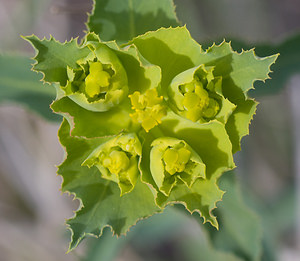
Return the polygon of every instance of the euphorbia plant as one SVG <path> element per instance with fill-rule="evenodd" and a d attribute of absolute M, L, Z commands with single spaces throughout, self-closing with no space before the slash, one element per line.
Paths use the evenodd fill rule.
<path fill-rule="evenodd" d="M 110 226 L 114 233 L 118 235 L 123 234 L 139 220 L 162 211 L 169 204 L 183 204 L 190 213 L 198 212 L 204 220 L 217 228 L 218 222 L 212 211 L 225 193 L 218 188 L 218 179 L 224 172 L 234 168 L 233 154 L 240 148 L 240 139 L 248 133 L 248 126 L 255 112 L 257 103 L 246 94 L 256 80 L 263 81 L 268 78 L 270 65 L 276 60 L 277 55 L 261 58 L 255 56 L 254 50 L 238 53 L 233 51 L 229 43 L 224 41 L 205 50 L 192 38 L 186 27 L 153 28 L 150 23 L 135 35 L 131 29 L 125 42 L 123 31 L 119 39 L 106 39 L 111 41 L 101 41 L 101 32 L 93 20 L 99 11 L 96 7 L 88 25 L 96 32 L 88 32 L 79 45 L 75 39 L 62 44 L 52 38 L 39 40 L 36 36 L 25 37 L 34 47 L 37 52 L 33 69 L 44 74 L 44 81 L 53 84 L 57 91 L 57 97 L 51 106 L 53 111 L 63 116 L 63 121 L 59 131 L 59 138 L 66 151 L 66 158 L 57 171 L 63 177 L 62 190 L 72 193 L 80 200 L 81 205 L 75 216 L 68 221 L 72 234 L 71 250 L 88 234 L 99 236 L 105 226 Z M 163 13 L 173 15 L 169 23 L 162 19 L 161 26 L 178 24 L 171 1 L 163 1 Z M 128 9 L 145 5 L 147 1 L 134 2 Z M 104 38 L 110 35 L 103 32 Z"/>

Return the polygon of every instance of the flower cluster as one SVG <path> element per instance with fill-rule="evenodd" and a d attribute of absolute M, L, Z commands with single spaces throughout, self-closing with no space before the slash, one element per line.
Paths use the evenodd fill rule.
<path fill-rule="evenodd" d="M 131 123 L 125 127 L 121 123 L 119 129 L 106 141 L 95 148 L 83 162 L 82 166 L 97 167 L 102 178 L 117 183 L 120 189 L 121 196 L 132 191 L 138 178 L 152 186 L 158 198 L 160 194 L 169 197 L 176 184 L 182 184 L 191 189 L 197 179 L 206 180 L 206 166 L 198 152 L 197 142 L 189 144 L 186 140 L 176 133 L 174 126 L 168 126 L 168 121 L 175 115 L 178 125 L 183 124 L 187 121 L 195 127 L 200 129 L 189 138 L 197 140 L 197 135 L 202 136 L 201 126 L 207 124 L 210 128 L 214 129 L 214 122 L 222 122 L 225 131 L 225 123 L 237 106 L 223 96 L 222 89 L 222 76 L 214 74 L 215 66 L 211 65 L 200 64 L 184 70 L 175 75 L 167 85 L 163 85 L 164 69 L 155 64 L 150 64 L 157 69 L 151 78 L 147 78 L 146 74 L 142 75 L 144 83 L 129 82 L 128 79 L 137 78 L 138 69 L 149 70 L 150 62 L 146 62 L 147 68 L 143 63 L 141 58 L 143 54 L 137 46 L 133 44 L 122 50 L 117 46 L 112 47 L 100 41 L 97 37 L 93 36 L 93 41 L 86 41 L 85 47 L 89 48 L 90 54 L 76 62 L 77 66 L 73 68 L 67 66 L 67 73 L 68 79 L 66 85 L 60 87 L 64 94 L 85 110 L 98 113 L 97 120 L 101 122 L 106 113 L 119 114 L 121 110 L 126 112 L 131 118 Z M 129 56 L 139 62 L 135 70 L 126 68 L 121 60 L 126 63 Z M 152 84 L 145 85 L 146 80 L 152 82 L 153 78 L 159 80 Z M 152 176 L 152 182 L 147 182 L 143 176 Z M 135 49 L 136 54 L 132 55 L 131 49 Z M 122 122 L 124 118 L 120 116 L 118 121 Z M 143 162 L 149 162 L 147 167 Z M 147 58 L 143 57 L 144 64 Z M 217 149 L 212 147 L 212 151 Z M 211 153 L 208 149 L 207 154 Z"/>
<path fill-rule="evenodd" d="M 33 69 L 44 73 L 44 79 L 56 86 L 57 98 L 51 106 L 54 112 L 61 114 L 64 118 L 59 134 L 59 138 L 67 153 L 66 159 L 57 172 L 64 177 L 63 190 L 75 193 L 82 201 L 82 207 L 68 223 L 73 231 L 73 248 L 87 234 L 101 233 L 99 229 L 110 225 L 117 234 L 123 233 L 138 220 L 160 211 L 168 204 L 181 203 L 192 213 L 197 211 L 205 221 L 218 228 L 218 223 L 212 211 L 224 193 L 218 188 L 218 179 L 224 172 L 234 168 L 233 154 L 240 149 L 240 139 L 248 133 L 248 127 L 255 112 L 257 103 L 246 94 L 256 80 L 268 79 L 269 67 L 278 57 L 257 58 L 253 50 L 234 53 L 229 43 L 224 42 L 219 45 L 214 45 L 205 51 L 193 40 L 185 27 L 176 28 L 164 28 L 141 35 L 121 47 L 114 42 L 102 42 L 96 34 L 89 33 L 80 45 L 73 41 L 61 44 L 54 40 L 41 40 L 34 36 L 27 38 L 39 51 L 36 57 L 37 63 Z M 64 60 L 57 56 L 59 52 L 64 54 Z"/>
<path fill-rule="evenodd" d="M 186 37 L 186 28 L 169 28 L 146 34 L 135 39 L 127 47 L 121 48 L 112 42 L 104 43 L 95 34 L 89 34 L 81 47 L 88 49 L 88 54 L 76 61 L 76 66 L 67 66 L 67 84 L 59 86 L 64 95 L 77 104 L 82 112 L 94 114 L 93 121 L 84 124 L 96 125 L 95 120 L 105 126 L 107 119 L 116 118 L 116 126 L 113 132 L 109 132 L 103 142 L 95 143 L 94 148 L 81 163 L 82 168 L 96 166 L 101 177 L 118 185 L 121 197 L 134 190 L 137 180 L 140 180 L 152 188 L 156 204 L 162 207 L 177 198 L 181 190 L 188 191 L 204 196 L 202 191 L 197 191 L 197 185 L 208 182 L 216 185 L 217 178 L 225 171 L 234 168 L 232 154 L 244 133 L 239 133 L 240 129 L 247 129 L 255 109 L 256 103 L 247 97 L 247 86 L 234 84 L 234 70 L 228 62 L 228 55 L 237 64 L 243 64 L 242 55 L 232 51 L 230 45 L 224 42 L 219 46 L 214 46 L 204 53 L 199 45 L 194 44 L 192 50 L 185 50 L 185 57 L 195 60 L 188 66 L 180 61 L 182 54 L 172 52 L 171 38 L 159 38 L 163 33 Z M 145 42 L 151 43 L 151 36 L 165 43 L 155 47 L 162 53 L 156 55 L 150 52 Z M 252 112 L 241 116 L 240 111 L 250 102 Z M 83 115 L 73 115 L 73 120 L 83 124 Z M 86 136 L 84 130 L 91 126 L 79 126 L 82 130 L 81 136 Z M 100 134 L 96 133 L 88 138 L 98 138 Z M 167 59 L 175 62 L 169 65 Z M 235 97 L 242 97 L 241 101 Z M 130 116 L 125 118 L 124 113 Z M 193 53 L 193 58 L 189 53 Z"/>

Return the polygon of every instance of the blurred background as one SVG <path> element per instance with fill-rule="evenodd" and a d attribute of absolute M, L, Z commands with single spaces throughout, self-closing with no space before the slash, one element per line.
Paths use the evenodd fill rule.
<path fill-rule="evenodd" d="M 56 94 L 50 86 L 43 86 L 39 81 L 42 76 L 30 71 L 32 61 L 27 58 L 34 55 L 32 48 L 20 36 L 34 33 L 41 38 L 51 35 L 63 42 L 71 38 L 84 35 L 86 15 L 92 8 L 92 0 L 0 0 L 0 261 L 68 260 L 95 261 L 153 261 L 173 260 L 202 261 L 248 261 L 252 260 L 277 261 L 300 261 L 300 71 L 300 0 L 175 0 L 178 17 L 188 28 L 195 39 L 206 48 L 214 42 L 220 43 L 224 39 L 231 40 L 235 50 L 256 48 L 257 55 L 264 56 L 281 52 L 276 65 L 271 68 L 274 72 L 264 86 L 260 83 L 256 83 L 257 90 L 250 93 L 261 103 L 250 127 L 250 136 L 243 138 L 242 151 L 235 155 L 237 169 L 232 173 L 226 174 L 220 185 L 227 193 L 215 214 L 219 217 L 220 231 L 216 232 L 207 225 L 201 225 L 201 219 L 196 215 L 191 216 L 185 213 L 181 207 L 169 208 L 164 212 L 139 223 L 124 237 L 117 239 L 111 236 L 110 230 L 106 229 L 101 239 L 88 238 L 73 252 L 66 254 L 70 234 L 64 225 L 64 220 L 72 216 L 79 203 L 60 191 L 61 178 L 56 175 L 56 166 L 63 160 L 63 150 L 59 144 L 57 134 L 60 118 L 51 113 L 49 105 Z"/>

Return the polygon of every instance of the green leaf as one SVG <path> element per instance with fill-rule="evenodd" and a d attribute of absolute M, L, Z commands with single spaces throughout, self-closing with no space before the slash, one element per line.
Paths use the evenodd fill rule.
<path fill-rule="evenodd" d="M 179 25 L 175 12 L 175 7 L 172 0 L 94 0 L 94 8 L 87 24 L 89 31 L 94 32 L 100 35 L 100 38 L 106 41 L 115 40 L 122 43 L 127 42 L 134 37 L 145 33 L 148 31 L 153 31 L 163 27 L 175 26 Z"/>
<path fill-rule="evenodd" d="M 36 50 L 37 54 L 34 58 L 37 62 L 33 65 L 33 69 L 38 72 L 42 72 L 44 76 L 43 80 L 47 82 L 58 82 L 62 85 L 65 85 L 67 80 L 67 66 L 74 68 L 78 67 L 77 66 L 76 61 L 85 57 L 91 52 L 87 47 L 80 48 L 77 43 L 77 39 L 73 39 L 68 42 L 63 43 L 63 44 L 57 41 L 51 36 L 49 40 L 45 38 L 41 39 L 33 35 L 24 37 Z"/>
<path fill-rule="evenodd" d="M 251 99 L 248 99 L 248 100 L 241 102 L 237 108 L 234 112 L 229 118 L 228 121 L 225 126 L 226 126 L 227 134 L 228 132 L 232 145 L 232 149 L 233 153 L 235 153 L 241 149 L 240 144 L 242 137 L 249 134 L 249 125 L 256 111 L 256 108 L 258 104 L 257 102 Z"/>
<path fill-rule="evenodd" d="M 195 66 L 199 66 L 200 64 L 197 58 L 202 51 L 201 46 L 196 41 L 192 39 L 190 34 L 186 27 L 179 27 L 175 28 L 162 28 L 154 32 L 147 32 L 146 34 L 137 37 L 132 41 L 137 47 L 142 56 L 151 63 L 159 66 L 162 71 L 162 92 L 165 96 L 166 89 L 176 75 Z"/>
<path fill-rule="evenodd" d="M 151 256 L 150 260 L 161 260 L 165 254 L 158 251 L 155 252 L 152 250 L 168 243 L 175 247 L 171 249 L 174 256 L 179 253 L 180 260 L 197 261 L 241 261 L 243 260 L 228 251 L 221 251 L 215 248 L 211 242 L 208 233 L 206 233 L 204 226 L 199 226 L 199 224 L 189 216 L 187 216 L 185 211 L 180 211 L 181 207 L 172 208 L 167 207 L 164 212 L 154 216 L 146 220 L 142 223 L 137 224 L 128 235 L 130 238 L 130 245 L 144 256 Z"/>
<path fill-rule="evenodd" d="M 179 183 L 173 189 L 168 197 L 161 193 L 159 193 L 157 197 L 157 201 L 158 205 L 164 207 L 169 204 L 179 203 L 184 205 L 190 213 L 198 212 L 203 219 L 204 219 L 204 223 L 208 222 L 212 225 L 218 229 L 219 226 L 216 218 L 211 211 L 216 208 L 216 203 L 222 199 L 224 192 L 220 190 L 216 183 L 216 179 L 212 178 L 213 179 L 199 179 L 195 181 L 194 185 L 189 189 L 185 184 Z"/>
<path fill-rule="evenodd" d="M 45 85 L 40 81 L 40 77 L 35 73 L 30 71 L 31 66 L 30 64 L 31 62 L 29 58 L 25 56 L 9 55 L 0 55 L 0 103 L 8 101 L 16 102 L 24 105 L 35 112 L 50 120 L 58 120 L 59 118 L 51 112 L 49 106 L 52 101 L 55 97 L 55 91 L 52 86 L 45 84 Z"/>
<path fill-rule="evenodd" d="M 242 197 L 239 185 L 235 177 L 234 173 L 231 172 L 224 175 L 220 180 L 220 187 L 226 191 L 222 201 L 219 205 L 217 211 L 221 221 L 220 231 L 216 233 L 212 231 L 214 240 L 216 247 L 233 251 L 237 253 L 243 257 L 247 257 L 247 260 L 260 260 L 262 252 L 262 225 L 256 213 L 246 205 Z"/>
<path fill-rule="evenodd" d="M 133 226 L 137 221 L 160 211 L 154 202 L 152 193 L 148 186 L 138 179 L 137 183 L 133 191 L 120 197 L 120 190 L 117 183 L 102 179 L 100 173 L 96 167 L 90 168 L 81 165 L 91 152 L 100 144 L 104 142 L 108 138 L 93 139 L 89 140 L 81 138 L 76 138 L 69 136 L 70 131 L 70 127 L 65 119 L 59 131 L 59 137 L 61 142 L 66 149 L 67 154 L 67 158 L 60 166 L 58 172 L 63 178 L 62 191 L 74 194 L 77 199 L 80 199 L 81 205 L 75 216 L 67 222 L 72 232 L 72 240 L 70 246 L 70 250 L 74 249 L 83 238 L 88 235 L 100 236 L 103 228 L 107 226 L 111 227 L 113 233 L 118 235 L 125 234 L 131 226 Z"/>
<path fill-rule="evenodd" d="M 121 237 L 119 238 L 113 237 L 111 231 L 108 231 L 108 229 L 104 229 L 102 236 L 99 239 L 91 241 L 87 245 L 87 250 L 85 256 L 81 261 L 97 261 L 101 260 L 110 261 L 115 261 L 118 256 L 122 253 L 123 248 L 127 246 L 130 236 L 128 235 L 125 237 Z"/>
<path fill-rule="evenodd" d="M 239 258 L 233 254 L 228 252 L 223 251 L 219 251 L 215 249 L 209 245 L 203 245 L 195 244 L 199 242 L 196 241 L 196 243 L 192 241 L 193 240 L 189 240 L 183 244 L 187 245 L 186 246 L 187 257 L 188 256 L 192 256 L 187 260 L 192 261 L 198 261 L 200 256 L 202 261 L 203 260 L 207 260 L 224 261 L 243 261 L 245 260 Z"/>
<path fill-rule="evenodd" d="M 123 129 L 125 129 L 129 127 L 131 123 L 131 119 L 129 115 L 127 110 L 122 109 L 118 108 L 111 110 L 107 112 L 95 112 L 89 111 L 81 107 L 69 98 L 68 97 L 64 97 L 59 100 L 55 101 L 51 106 L 54 111 L 64 116 L 69 122 L 71 126 L 71 134 L 74 136 L 97 137 L 100 137 L 108 135 L 113 135 L 119 133 Z"/>
<path fill-rule="evenodd" d="M 300 35 L 296 34 L 287 38 L 282 42 L 278 44 L 272 44 L 264 43 L 266 44 L 257 43 L 252 45 L 256 46 L 255 51 L 260 57 L 271 55 L 275 53 L 280 53 L 280 55 L 272 67 L 272 72 L 270 76 L 272 79 L 272 81 L 266 81 L 265 83 L 259 82 L 254 82 L 255 89 L 250 91 L 249 93 L 252 97 L 271 94 L 280 92 L 286 85 L 291 76 L 300 72 L 300 48 L 299 50 L 300 42 Z M 232 45 L 236 50 L 245 49 L 249 49 L 249 44 L 238 40 L 233 40 Z"/>
<path fill-rule="evenodd" d="M 228 251 L 221 251 L 213 246 L 213 245 L 209 240 L 208 238 L 205 238 L 205 240 L 200 236 L 195 234 L 194 232 L 194 236 L 186 239 L 182 242 L 182 246 L 180 247 L 183 251 L 185 253 L 186 259 L 186 260 L 193 261 L 197 261 L 201 260 L 206 261 L 244 261 L 246 260 L 240 258 L 232 253 Z M 227 239 L 223 239 L 226 241 L 230 240 L 229 238 L 225 238 Z"/>
<path fill-rule="evenodd" d="M 215 65 L 215 76 L 223 76 L 223 86 L 224 96 L 237 105 L 242 98 L 240 91 L 247 97 L 247 91 L 253 88 L 253 83 L 258 80 L 263 81 L 269 79 L 270 67 L 276 60 L 278 56 L 278 54 L 263 58 L 260 58 L 256 56 L 253 49 L 248 51 L 243 51 L 239 53 L 233 51 L 230 44 L 224 41 L 219 45 L 214 45 L 206 50 L 206 51 L 200 58 L 202 62 L 208 65 Z"/>

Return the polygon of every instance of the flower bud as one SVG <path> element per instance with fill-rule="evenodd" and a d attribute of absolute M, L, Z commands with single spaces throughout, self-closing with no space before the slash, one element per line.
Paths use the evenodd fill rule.
<path fill-rule="evenodd" d="M 133 190 L 137 180 L 139 172 L 138 167 L 138 159 L 141 155 L 142 148 L 140 142 L 135 134 L 121 134 L 109 140 L 98 147 L 94 150 L 82 164 L 89 167 L 96 166 L 101 173 L 103 178 L 118 183 L 119 187 L 121 191 L 121 196 Z"/>
<path fill-rule="evenodd" d="M 159 138 L 153 141 L 151 145 L 152 147 L 150 154 L 150 168 L 152 176 L 158 188 L 161 192 L 167 196 L 169 195 L 172 189 L 176 184 L 178 182 L 183 182 L 186 186 L 191 187 L 197 178 L 205 178 L 205 172 L 206 168 L 204 164 L 199 156 L 185 141 L 174 138 L 168 137 L 162 137 L 164 138 Z"/>
<path fill-rule="evenodd" d="M 206 122 L 215 118 L 221 110 L 222 102 L 222 96 L 215 90 L 221 86 L 215 86 L 221 84 L 221 81 L 220 77 L 215 78 L 213 74 L 213 67 L 205 67 L 203 64 L 198 67 L 196 67 L 183 72 L 176 76 L 171 83 L 168 89 L 168 94 L 171 105 L 176 113 L 194 122 Z"/>
<path fill-rule="evenodd" d="M 98 43 L 95 50 L 87 57 L 84 59 L 77 61 L 79 68 L 67 68 L 68 76 L 67 86 L 61 87 L 69 98 L 84 108 L 91 111 L 107 111 L 116 106 L 128 95 L 128 81 L 126 71 L 118 58 L 114 52 L 104 44 Z"/>

